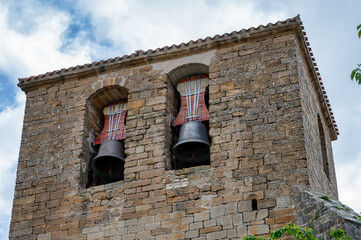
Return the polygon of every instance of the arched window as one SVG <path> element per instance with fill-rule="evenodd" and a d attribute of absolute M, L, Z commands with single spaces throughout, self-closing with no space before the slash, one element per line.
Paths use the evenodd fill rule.
<path fill-rule="evenodd" d="M 324 132 L 321 120 L 319 114 L 318 116 L 318 125 L 320 141 L 321 149 L 321 155 L 323 167 L 323 169 L 328 179 L 330 178 L 329 165 L 327 154 L 327 152 L 326 141 Z"/>
<path fill-rule="evenodd" d="M 172 115 L 174 116 L 171 122 L 172 142 L 170 149 L 172 157 L 171 166 L 172 169 L 179 169 L 196 166 L 210 164 L 210 155 L 209 153 L 210 141 L 208 133 L 209 129 L 208 94 L 208 66 L 201 64 L 187 64 L 176 68 L 169 73 L 168 76 L 174 89 L 173 109 L 171 109 Z"/>
<path fill-rule="evenodd" d="M 89 97 L 87 104 L 87 125 L 88 136 L 89 160 L 86 167 L 87 171 L 87 174 L 85 178 L 86 186 L 94 186 L 119 181 L 124 179 L 124 163 L 125 159 L 124 148 L 124 141 L 126 134 L 125 130 L 127 109 L 127 94 L 126 90 L 118 86 L 113 86 L 109 87 L 106 87 L 99 90 Z"/>

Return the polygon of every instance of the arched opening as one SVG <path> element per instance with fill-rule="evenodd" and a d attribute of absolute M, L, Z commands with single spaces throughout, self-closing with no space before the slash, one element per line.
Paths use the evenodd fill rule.
<path fill-rule="evenodd" d="M 322 161 L 323 169 L 328 179 L 330 178 L 329 165 L 327 154 L 327 152 L 326 141 L 324 132 L 321 120 L 319 115 L 317 116 L 318 120 L 318 125 L 320 141 L 321 149 L 321 157 Z"/>
<path fill-rule="evenodd" d="M 209 151 L 210 141 L 208 133 L 209 131 L 208 92 L 208 75 L 209 71 L 207 66 L 203 64 L 193 63 L 179 66 L 167 74 L 173 88 L 170 107 L 170 111 L 172 114 L 171 128 L 172 136 L 172 143 L 170 144 L 171 160 L 171 169 L 180 169 L 202 165 L 210 165 Z"/>
<path fill-rule="evenodd" d="M 118 86 L 111 86 L 100 89 L 89 97 L 87 101 L 87 107 L 86 130 L 88 138 L 87 150 L 87 162 L 84 171 L 85 184 L 87 187 L 110 183 L 123 180 L 124 176 L 124 163 L 125 159 L 124 148 L 125 131 L 127 108 L 127 90 Z"/>

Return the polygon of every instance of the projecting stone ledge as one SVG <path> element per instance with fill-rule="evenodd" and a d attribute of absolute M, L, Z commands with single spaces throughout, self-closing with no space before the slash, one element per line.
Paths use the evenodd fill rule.
<path fill-rule="evenodd" d="M 344 230 L 346 234 L 350 236 L 354 239 L 361 239 L 361 226 L 360 215 L 355 212 L 350 208 L 338 201 L 330 198 L 326 195 L 321 193 L 307 191 L 298 186 L 295 189 L 294 200 L 296 204 L 295 209 L 295 216 L 296 220 L 295 223 L 304 227 L 308 227 L 313 229 L 313 232 L 316 238 L 321 239 L 331 239 L 330 234 L 330 230 L 333 228 L 339 228 Z"/>

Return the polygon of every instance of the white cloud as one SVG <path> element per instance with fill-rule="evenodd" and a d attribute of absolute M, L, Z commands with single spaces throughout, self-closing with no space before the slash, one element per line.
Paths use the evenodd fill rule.
<path fill-rule="evenodd" d="M 17 7 L 19 11 L 25 11 L 24 15 L 11 11 L 11 6 L 0 1 L 0 71 L 4 72 L 13 80 L 14 88 L 18 77 L 26 77 L 43 73 L 78 64 L 83 64 L 90 61 L 89 53 L 90 49 L 89 42 L 83 41 L 81 45 L 75 41 L 71 43 L 71 47 L 67 52 L 61 51 L 63 33 L 71 22 L 69 14 L 54 9 L 48 6 L 41 5 L 36 1 L 27 1 L 25 2 L 19 2 Z M 12 107 L 9 107 L 0 112 L 0 165 L 0 238 L 7 238 L 9 227 L 16 172 L 21 135 L 25 99 L 25 95 L 19 89 L 16 97 L 13 101 Z M 74 45 L 77 51 L 72 51 Z M 26 22 L 31 20 L 31 24 Z M 79 38 L 75 40 L 82 41 Z M 13 19 L 17 19 L 10 23 Z"/>
<path fill-rule="evenodd" d="M 98 41 L 107 40 L 111 40 L 116 48 L 120 50 L 125 49 L 127 55 L 137 49 L 147 50 L 188 41 L 242 29 L 261 24 L 265 24 L 287 18 L 286 12 L 278 9 L 273 12 L 266 12 L 256 7 L 252 1 L 243 1 L 239 2 L 231 1 L 223 1 L 215 2 L 210 6 L 207 1 L 165 1 L 157 4 L 147 1 L 120 1 L 116 0 L 110 1 L 82 0 L 77 3 L 81 9 L 91 17 L 92 23 L 96 30 L 96 36 Z"/>
<path fill-rule="evenodd" d="M 360 172 L 361 166 L 361 153 L 352 160 L 352 164 L 339 165 L 336 169 L 338 183 L 339 191 L 339 197 L 340 201 L 354 209 L 357 213 L 361 213 L 361 207 L 360 203 L 361 193 L 361 176 Z"/>
<path fill-rule="evenodd" d="M 77 45 L 77 52 L 61 52 L 60 49 L 62 45 L 62 35 L 70 23 L 71 18 L 67 13 L 61 12 L 45 6 L 45 10 L 39 11 L 45 14 L 38 16 L 36 11 L 27 18 L 33 18 L 34 25 L 30 33 L 21 31 L 10 27 L 8 20 L 14 16 L 15 12 L 10 12 L 6 5 L 0 3 L 0 22 L 1 36 L 7 36 L 0 38 L 0 69 L 10 75 L 16 77 L 26 77 L 30 75 L 36 75 L 70 66 L 84 63 L 90 61 L 89 52 L 89 47 L 87 44 Z M 21 18 L 21 14 L 17 17 Z M 27 22 L 27 19 L 22 20 Z"/>
<path fill-rule="evenodd" d="M 6 108 L 4 111 L 0 112 L 0 164 L 1 164 L 0 171 L 0 219 L 6 218 L 10 221 L 14 187 L 16 175 L 16 169 L 19 151 L 23 118 L 25 105 L 25 95 L 19 91 L 16 98 L 16 108 Z M 5 230 L 3 225 L 0 229 L 0 237 L 2 231 L 8 230 L 9 222 L 8 220 Z"/>

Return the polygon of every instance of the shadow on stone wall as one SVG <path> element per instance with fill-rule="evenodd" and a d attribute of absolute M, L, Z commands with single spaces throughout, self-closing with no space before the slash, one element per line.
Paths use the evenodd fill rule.
<path fill-rule="evenodd" d="M 330 230 L 333 228 L 340 228 L 344 230 L 346 234 L 350 236 L 354 239 L 361 239 L 361 226 L 360 215 L 355 212 L 350 208 L 340 202 L 340 201 L 332 199 L 325 195 L 320 193 L 307 191 L 298 186 L 295 189 L 294 200 L 296 204 L 295 207 L 295 219 L 298 219 L 295 223 L 304 227 L 308 227 L 313 229 L 314 236 L 319 239 L 332 239 L 329 234 Z"/>

